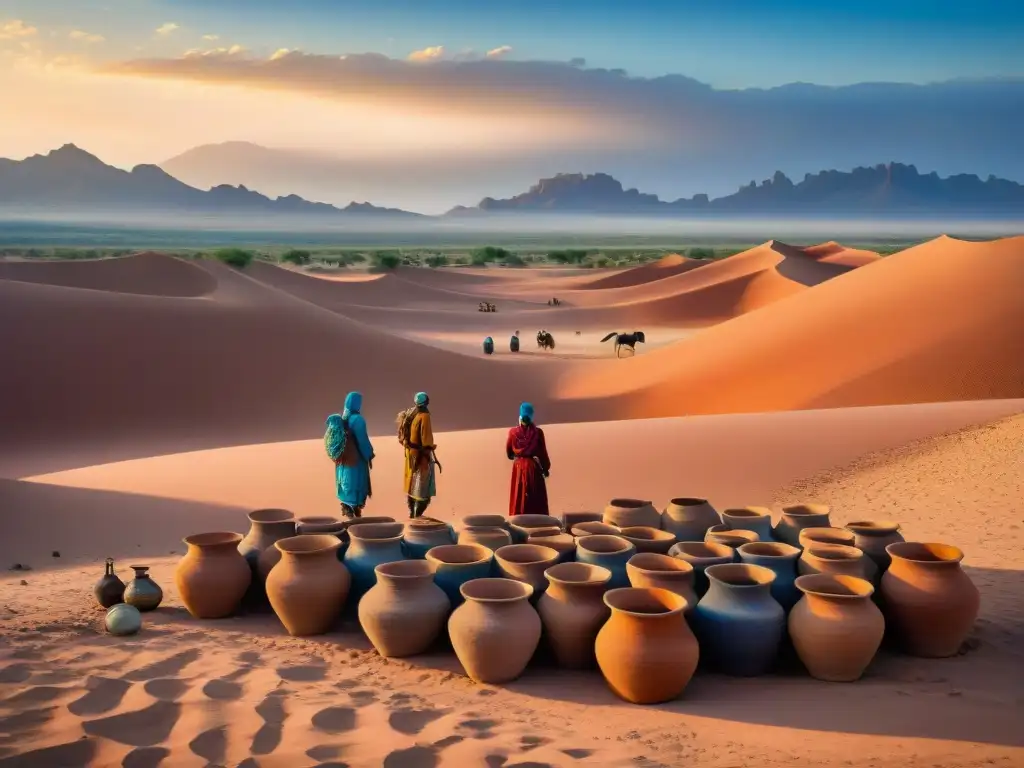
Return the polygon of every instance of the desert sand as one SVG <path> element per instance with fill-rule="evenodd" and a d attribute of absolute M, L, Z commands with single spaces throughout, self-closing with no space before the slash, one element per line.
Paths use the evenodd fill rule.
<path fill-rule="evenodd" d="M 1024 364 L 1018 348 L 1024 321 L 1024 237 L 979 244 L 942 238 L 885 258 L 871 258 L 832 243 L 802 249 L 773 241 L 719 262 L 691 266 L 680 257 L 633 270 L 402 269 L 387 275 L 309 274 L 261 263 L 239 270 L 152 253 L 90 263 L 0 262 L 0 516 L 0 564 L 24 568 L 0 573 L 0 766 L 308 766 L 464 766 L 1021 765 L 1024 761 L 1019 677 L 1024 669 L 1024 515 Z M 392 419 L 418 389 L 430 391 L 443 473 L 430 515 L 455 522 L 466 514 L 506 510 L 509 467 L 502 446 L 521 399 L 534 401 L 552 453 L 551 511 L 598 510 L 612 497 L 706 496 L 717 506 L 815 501 L 831 504 L 835 523 L 872 517 L 899 519 L 908 539 L 948 541 L 966 551 L 965 566 L 982 593 L 982 613 L 962 656 L 925 661 L 883 650 L 858 684 L 821 684 L 790 663 L 770 676 L 741 681 L 702 671 L 674 703 L 641 709 L 614 698 L 597 673 L 559 672 L 542 652 L 520 680 L 503 687 L 474 685 L 445 647 L 405 661 L 382 660 L 350 619 L 322 638 L 291 639 L 272 614 L 251 614 L 214 622 L 189 618 L 172 585 L 183 536 L 206 530 L 246 530 L 248 510 L 278 505 L 303 515 L 335 513 L 331 470 L 322 455 L 322 422 L 351 388 L 363 391 L 375 449 L 374 492 L 365 514 L 401 515 L 400 454 Z M 123 579 L 132 563 L 148 563 L 166 598 L 136 638 L 110 638 L 90 594 L 106 556 L 115 557 Z M 605 333 L 638 329 L 649 334 L 634 356 L 616 360 Z M 483 356 L 479 343 L 490 334 L 500 349 L 518 328 L 525 353 Z M 537 329 L 550 329 L 560 344 L 552 354 L 534 349 Z M 475 311 L 483 299 L 499 305 L 495 314 Z"/>

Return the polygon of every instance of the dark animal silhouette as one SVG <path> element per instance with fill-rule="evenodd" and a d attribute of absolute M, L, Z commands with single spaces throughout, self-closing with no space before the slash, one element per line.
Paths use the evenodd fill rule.
<path fill-rule="evenodd" d="M 578 330 L 574 332 L 576 336 L 581 336 L 581 331 Z"/>
<path fill-rule="evenodd" d="M 614 338 L 615 339 L 614 346 L 616 357 L 619 357 L 620 348 L 627 347 L 635 354 L 635 347 L 636 343 L 645 343 L 645 334 L 641 331 L 635 331 L 631 334 L 620 334 L 613 332 L 609 334 L 601 340 L 602 343 Z"/>
<path fill-rule="evenodd" d="M 555 349 L 555 341 L 553 337 L 549 332 L 543 330 L 538 332 L 537 337 L 537 343 L 539 348 L 544 349 Z"/>

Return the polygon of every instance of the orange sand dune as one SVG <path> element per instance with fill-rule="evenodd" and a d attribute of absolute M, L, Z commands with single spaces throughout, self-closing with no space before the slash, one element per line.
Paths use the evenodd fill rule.
<path fill-rule="evenodd" d="M 804 253 L 822 262 L 838 264 L 855 267 L 863 266 L 878 260 L 882 257 L 877 253 L 869 250 L 855 249 L 848 248 L 834 241 L 829 241 L 817 245 L 805 247 L 801 249 Z"/>
<path fill-rule="evenodd" d="M 964 242 L 942 237 L 795 294 L 779 302 L 708 329 L 673 346 L 630 360 L 612 375 L 608 370 L 569 371 L 558 394 L 571 400 L 619 396 L 615 410 L 619 415 L 639 416 L 769 410 L 1024 396 L 1024 357 L 1019 350 L 1024 318 L 1024 236 L 983 243 Z"/>
<path fill-rule="evenodd" d="M 580 287 L 587 289 L 597 289 L 620 288 L 641 285 L 678 274 L 682 274 L 698 267 L 706 266 L 706 262 L 685 257 L 678 254 L 669 254 L 655 262 L 598 278 Z"/>

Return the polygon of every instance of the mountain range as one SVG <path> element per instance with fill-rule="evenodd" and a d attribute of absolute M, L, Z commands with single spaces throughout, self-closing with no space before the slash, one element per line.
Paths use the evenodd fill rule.
<path fill-rule="evenodd" d="M 187 185 L 156 165 L 138 165 L 129 172 L 110 166 L 71 143 L 51 152 L 17 161 L 0 159 L 0 212 L 10 216 L 97 211 L 133 213 L 139 211 L 215 215 L 310 216 L 319 218 L 352 217 L 410 221 L 532 214 L 663 216 L 754 216 L 766 213 L 816 217 L 967 215 L 982 218 L 1024 217 L 1024 185 L 991 176 L 984 180 L 970 173 L 941 178 L 935 173 L 922 174 L 912 165 L 888 163 L 846 172 L 830 170 L 808 175 L 796 183 L 780 171 L 759 184 L 754 180 L 733 194 L 714 199 L 702 194 L 670 201 L 624 186 L 609 174 L 560 174 L 541 180 L 525 192 L 506 199 L 485 198 L 473 207 L 458 206 L 439 218 L 355 201 L 344 207 L 309 201 L 294 194 L 271 198 L 243 186 L 221 184 L 206 190 Z"/>

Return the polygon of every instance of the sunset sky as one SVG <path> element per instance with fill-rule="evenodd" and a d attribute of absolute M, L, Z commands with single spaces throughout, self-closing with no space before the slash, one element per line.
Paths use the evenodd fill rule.
<path fill-rule="evenodd" d="M 771 88 L 796 81 L 835 86 L 866 82 L 929 83 L 959 78 L 1008 78 L 1024 76 L 1024 4 L 1011 0 L 978 0 L 968 3 L 939 0 L 840 0 L 818 4 L 779 0 L 655 1 L 579 0 L 0 0 L 0 156 L 19 159 L 72 141 L 118 167 L 162 161 L 197 145 L 241 139 L 266 146 L 314 150 L 367 163 L 423 162 L 455 157 L 508 163 L 515 156 L 538 159 L 585 148 L 591 155 L 652 152 L 668 140 L 697 147 L 717 130 L 712 119 L 688 124 L 681 102 L 735 89 Z"/>

